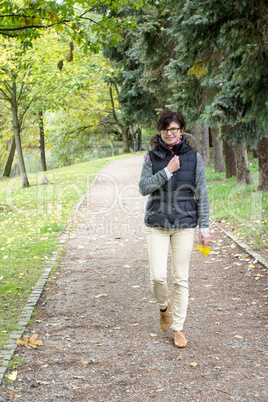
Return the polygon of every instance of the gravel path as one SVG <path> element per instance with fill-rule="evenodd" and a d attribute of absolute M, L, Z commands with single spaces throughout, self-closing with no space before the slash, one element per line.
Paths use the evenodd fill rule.
<path fill-rule="evenodd" d="M 24 362 L 18 369 L 17 380 L 10 385 L 5 381 L 0 391 L 0 401 L 14 399 L 27 402 L 60 401 L 206 401 L 267 401 L 267 372 L 265 366 L 268 354 L 266 347 L 267 320 L 265 314 L 265 303 L 267 295 L 267 276 L 262 266 L 257 263 L 216 227 L 212 224 L 212 254 L 206 258 L 195 249 L 192 256 L 190 276 L 190 297 L 187 320 L 184 331 L 189 342 L 185 350 L 173 347 L 172 330 L 164 334 L 158 324 L 158 309 L 153 299 L 149 284 L 149 272 L 146 241 L 143 220 L 145 200 L 138 192 L 138 180 L 143 160 L 143 156 L 133 156 L 109 164 L 103 169 L 95 183 L 90 189 L 73 223 L 58 270 L 54 274 L 54 281 L 48 283 L 37 306 L 36 321 L 27 329 L 26 334 L 37 333 L 43 345 L 33 349 L 18 347 L 15 358 Z"/>

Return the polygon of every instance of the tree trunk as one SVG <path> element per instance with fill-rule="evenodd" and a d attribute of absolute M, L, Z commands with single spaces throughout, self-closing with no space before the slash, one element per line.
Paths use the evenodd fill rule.
<path fill-rule="evenodd" d="M 46 161 L 45 154 L 45 147 L 44 132 L 43 115 L 43 111 L 41 110 L 40 109 L 38 113 L 39 121 L 39 128 L 40 146 L 41 165 L 41 168 L 43 172 L 47 171 Z"/>
<path fill-rule="evenodd" d="M 202 125 L 201 127 L 200 125 L 200 153 L 205 167 L 209 165 L 209 135 L 208 128 L 206 125 Z"/>
<path fill-rule="evenodd" d="M 223 145 L 225 158 L 226 174 L 226 178 L 230 178 L 237 175 L 237 171 L 236 156 L 235 152 L 231 146 L 225 141 L 223 141 Z M 222 127 L 223 132 L 225 128 L 226 127 Z"/>
<path fill-rule="evenodd" d="M 222 150 L 222 144 L 221 135 L 220 131 L 219 126 L 215 126 L 210 129 L 212 140 L 213 150 L 214 168 L 215 172 L 223 172 L 224 170 L 224 164 Z"/>
<path fill-rule="evenodd" d="M 268 190 L 268 137 L 266 137 L 259 141 L 258 145 L 259 161 L 258 159 L 259 169 L 259 185 L 258 189 L 261 190 Z"/>
<path fill-rule="evenodd" d="M 24 161 L 20 134 L 21 130 L 21 126 L 18 117 L 17 93 L 16 83 L 17 82 L 13 82 L 12 87 L 12 95 L 11 99 L 12 103 L 11 102 L 12 114 L 12 121 L 13 131 L 15 139 L 17 153 L 18 159 L 18 163 L 20 168 L 20 172 L 22 181 L 22 187 L 29 187 L 29 184 Z"/>
<path fill-rule="evenodd" d="M 10 149 L 8 158 L 5 166 L 3 172 L 3 176 L 10 177 L 11 171 L 12 166 L 14 158 L 16 147 L 15 141 L 15 137 L 13 136 L 12 138 L 11 147 Z"/>
<path fill-rule="evenodd" d="M 195 140 L 197 152 L 198 151 L 201 155 L 200 150 L 200 135 L 199 130 L 197 126 L 193 126 L 190 131 L 189 133 L 193 135 Z"/>
<path fill-rule="evenodd" d="M 133 129 L 132 125 L 129 125 L 129 131 L 131 142 L 132 147 L 134 154 L 136 151 L 136 134 L 133 130 Z"/>
<path fill-rule="evenodd" d="M 244 141 L 241 142 L 241 143 L 236 146 L 236 151 L 235 149 L 236 154 L 237 166 L 237 180 L 238 184 L 242 183 L 251 184 L 252 180 L 249 169 L 248 164 L 247 149 L 246 145 Z"/>
<path fill-rule="evenodd" d="M 47 170 L 45 153 L 45 145 L 44 132 L 43 115 L 43 111 L 41 110 L 40 109 L 38 113 L 39 123 L 39 133 L 40 147 L 41 167 L 42 172 L 48 171 Z M 44 184 L 48 184 L 49 182 L 45 175 L 43 175 L 41 179 L 41 183 Z"/>
<path fill-rule="evenodd" d="M 142 151 L 142 132 L 140 128 L 138 128 L 137 131 L 137 138 L 138 136 L 137 142 L 138 140 L 137 146 L 137 150 Z"/>
<path fill-rule="evenodd" d="M 259 154 L 258 149 L 254 149 L 253 152 L 253 158 L 258 158 L 259 156 Z"/>
<path fill-rule="evenodd" d="M 125 153 L 129 153 L 130 152 L 129 145 L 128 133 L 129 129 L 128 127 L 122 129 L 123 142 L 124 148 L 123 152 Z"/>

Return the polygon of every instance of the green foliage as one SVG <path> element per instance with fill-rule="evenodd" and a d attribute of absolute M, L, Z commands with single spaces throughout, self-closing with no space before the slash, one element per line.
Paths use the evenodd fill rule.
<path fill-rule="evenodd" d="M 233 142 L 239 142 L 242 134 L 250 142 L 252 138 L 252 124 L 259 127 L 253 132 L 257 141 L 267 128 L 267 97 L 268 93 L 267 62 L 267 51 L 266 28 L 268 12 L 262 0 L 257 1 L 247 0 L 240 2 L 227 1 L 223 3 L 219 1 L 194 1 L 180 2 L 167 1 L 168 6 L 174 5 L 171 26 L 168 33 L 177 40 L 176 50 L 179 55 L 178 59 L 168 66 L 168 75 L 180 88 L 184 87 L 185 95 L 174 95 L 175 102 L 174 106 L 189 109 L 188 104 L 193 96 L 193 88 L 189 79 L 186 75 L 185 67 L 189 66 L 187 73 L 195 75 L 198 80 L 199 90 L 197 101 L 197 109 L 200 120 L 204 120 L 212 125 L 218 122 L 223 124 L 239 126 L 239 130 L 233 130 Z M 191 119 L 195 118 L 194 110 L 191 114 Z M 179 69 L 179 75 L 177 70 L 178 66 L 186 66 Z"/>
<path fill-rule="evenodd" d="M 24 116 L 22 136 L 24 150 L 33 150 L 39 146 L 39 131 L 37 115 L 39 110 L 43 110 L 45 117 L 45 134 L 48 147 L 53 155 L 64 165 L 73 163 L 79 157 L 83 156 L 96 143 L 96 137 L 102 135 L 104 145 L 109 144 L 114 135 L 111 130 L 111 123 L 107 124 L 108 130 L 102 125 L 113 119 L 109 116 L 111 105 L 108 86 L 103 83 L 104 77 L 112 73 L 112 69 L 100 54 L 85 53 L 76 45 L 72 47 L 72 60 L 68 62 L 70 55 L 70 45 L 63 34 L 50 33 L 45 35 L 40 39 L 33 40 L 33 47 L 21 54 L 19 45 L 14 40 L 3 42 L 2 47 L 3 51 L 0 58 L 9 71 L 12 67 L 17 76 L 17 93 L 22 95 L 18 102 L 19 114 Z M 4 164 L 8 149 L 7 144 L 12 135 L 11 129 L 5 129 L 0 140 L 0 150 L 4 151 L 2 158 Z M 9 74 L 2 74 L 0 81 L 0 89 L 8 96 L 6 87 L 10 82 Z M 10 106 L 8 100 L 3 95 L 2 104 L 6 107 Z M 5 115 L 5 126 L 11 119 L 11 112 Z M 60 60 L 65 60 L 61 71 L 57 65 Z M 25 117 L 24 110 L 27 110 L 27 120 Z"/>
<path fill-rule="evenodd" d="M 98 52 L 101 47 L 115 45 L 122 30 L 134 26 L 133 18 L 126 17 L 123 21 L 119 17 L 119 13 L 122 7 L 126 6 L 134 9 L 138 9 L 145 4 L 145 1 L 129 2 L 126 0 L 109 1 L 83 0 L 70 0 L 62 2 L 55 0 L 46 1 L 40 0 L 23 0 L 19 1 L 1 1 L 0 6 L 0 35 L 7 37 L 15 37 L 21 40 L 25 47 L 32 46 L 32 40 L 41 36 L 43 32 L 53 30 L 56 32 L 64 32 L 75 42 L 83 46 L 85 52 L 89 51 Z M 98 17 L 92 15 L 92 11 L 102 11 Z M 110 5 L 113 13 L 106 12 Z"/>
<path fill-rule="evenodd" d="M 125 31 L 124 40 L 119 42 L 117 48 L 111 48 L 106 51 L 105 55 L 112 60 L 117 69 L 117 73 L 113 80 L 117 84 L 120 89 L 118 98 L 121 108 L 121 118 L 128 124 L 135 122 L 146 127 L 154 125 L 156 117 L 156 109 L 164 107 L 166 98 L 169 94 L 167 80 L 164 74 L 164 68 L 169 60 L 169 51 L 172 47 L 165 32 L 164 27 L 169 24 L 167 20 L 169 15 L 163 8 L 156 5 L 152 5 L 140 11 L 137 17 L 137 28 Z"/>

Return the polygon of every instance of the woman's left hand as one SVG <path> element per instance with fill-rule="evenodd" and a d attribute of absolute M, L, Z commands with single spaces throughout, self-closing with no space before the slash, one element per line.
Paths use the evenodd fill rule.
<path fill-rule="evenodd" d="M 210 239 L 210 234 L 207 232 L 200 232 L 199 235 L 199 241 L 201 246 L 203 247 L 205 246 L 209 243 Z"/>

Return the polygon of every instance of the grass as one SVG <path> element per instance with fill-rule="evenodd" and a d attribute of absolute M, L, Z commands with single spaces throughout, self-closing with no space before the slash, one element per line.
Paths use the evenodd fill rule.
<path fill-rule="evenodd" d="M 10 334 L 14 329 L 18 318 L 36 282 L 52 253 L 56 248 L 60 237 L 72 215 L 75 207 L 98 172 L 106 163 L 127 156 L 126 155 L 96 160 L 59 169 L 48 171 L 46 175 L 49 181 L 49 185 L 39 185 L 40 175 L 30 175 L 29 180 L 32 187 L 21 189 L 21 178 L 0 180 L 0 259 L 1 263 L 0 274 L 0 350 L 5 345 Z M 211 166 L 206 171 L 212 219 L 223 223 L 246 241 L 250 245 L 259 250 L 267 247 L 268 228 L 267 224 L 268 194 L 257 190 L 258 182 L 258 172 L 257 161 L 253 160 L 250 167 L 254 182 L 253 185 L 237 185 L 236 177 L 225 179 L 225 173 L 215 173 Z"/>
<path fill-rule="evenodd" d="M 238 185 L 236 177 L 225 179 L 225 173 L 215 173 L 212 166 L 206 169 L 206 174 L 210 204 L 210 211 L 212 220 L 220 221 L 239 237 L 256 250 L 264 250 L 268 245 L 268 193 L 263 191 L 258 191 L 258 169 L 257 160 L 250 160 L 250 169 L 253 180 L 253 184 L 249 185 L 243 184 Z"/>
<path fill-rule="evenodd" d="M 127 156 L 121 155 L 115 157 L 99 159 L 46 172 L 46 176 L 49 181 L 48 185 L 40 185 L 41 174 L 29 175 L 29 180 L 31 187 L 22 189 L 20 178 L 0 180 L 0 308 L 0 350 L 5 344 L 10 334 L 14 329 L 19 316 L 39 276 L 42 272 L 53 251 L 56 249 L 60 236 L 65 229 L 75 207 L 100 169 L 108 162 Z"/>

